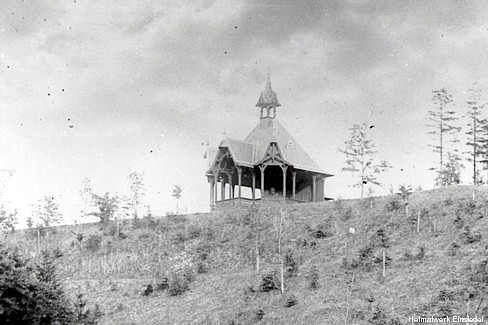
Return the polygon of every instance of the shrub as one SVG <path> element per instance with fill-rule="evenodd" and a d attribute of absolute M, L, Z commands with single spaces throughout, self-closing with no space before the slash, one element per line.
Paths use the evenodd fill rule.
<path fill-rule="evenodd" d="M 399 320 L 393 316 L 389 315 L 384 309 L 384 308 L 378 305 L 372 310 L 372 312 L 368 320 L 369 325 L 370 324 L 377 325 L 399 325 L 401 324 Z"/>
<path fill-rule="evenodd" d="M 157 291 L 164 291 L 168 289 L 169 287 L 169 279 L 165 277 L 164 277 L 157 283 L 156 283 L 155 287 Z"/>
<path fill-rule="evenodd" d="M 265 315 L 265 313 L 262 309 L 258 309 L 256 312 L 256 320 L 259 321 L 263 319 Z"/>
<path fill-rule="evenodd" d="M 7 324 L 95 324 L 100 314 L 98 310 L 91 310 L 86 308 L 86 302 L 80 294 L 72 304 L 66 296 L 60 282 L 57 278 L 53 255 L 44 251 L 41 260 L 38 264 L 34 264 L 29 260 L 19 254 L 17 250 L 13 250 L 0 245 L 0 292 L 2 292 L 2 299 L 0 299 L 0 323 Z"/>
<path fill-rule="evenodd" d="M 196 272 L 199 274 L 203 274 L 208 272 L 208 267 L 205 262 L 199 261 L 197 264 L 196 268 Z"/>
<path fill-rule="evenodd" d="M 98 251 L 101 247 L 102 237 L 99 235 L 90 235 L 85 242 L 85 246 L 84 244 L 85 249 L 92 253 Z"/>
<path fill-rule="evenodd" d="M 171 296 L 176 296 L 180 295 L 189 290 L 189 283 L 183 276 L 176 274 L 174 274 L 170 279 L 168 287 L 168 294 Z"/>
<path fill-rule="evenodd" d="M 307 276 L 309 284 L 309 288 L 313 290 L 315 290 L 318 288 L 319 274 L 318 269 L 315 265 L 310 268 L 308 276 Z"/>
<path fill-rule="evenodd" d="M 287 250 L 284 257 L 285 275 L 288 277 L 292 277 L 296 275 L 298 271 L 298 266 L 293 255 L 293 253 L 291 250 Z"/>
<path fill-rule="evenodd" d="M 386 204 L 385 206 L 385 210 L 389 212 L 395 211 L 401 208 L 402 204 L 398 198 L 396 197 L 390 197 L 390 198 Z"/>
<path fill-rule="evenodd" d="M 371 242 L 372 242 L 374 246 L 379 246 L 385 248 L 389 248 L 390 246 L 390 241 L 388 237 L 383 229 L 378 229 L 375 234 L 371 237 Z"/>
<path fill-rule="evenodd" d="M 467 225 L 466 225 L 463 230 L 462 235 L 461 233 L 462 240 L 464 244 L 469 244 L 474 243 L 480 241 L 481 237 L 481 234 L 477 233 L 472 234 L 470 227 Z"/>
<path fill-rule="evenodd" d="M 190 225 L 188 231 L 188 235 L 189 239 L 191 239 L 198 238 L 201 234 L 201 229 L 198 227 L 194 225 Z"/>
<path fill-rule="evenodd" d="M 461 247 L 456 243 L 454 241 L 449 247 L 447 253 L 448 256 L 456 256 L 459 248 Z"/>
<path fill-rule="evenodd" d="M 291 293 L 287 295 L 285 302 L 285 307 L 289 308 L 297 304 L 298 302 L 297 298 L 292 294 Z"/>
<path fill-rule="evenodd" d="M 275 275 L 271 273 L 268 273 L 262 277 L 262 279 L 260 287 L 260 291 L 263 292 L 267 292 L 278 289 L 276 282 L 277 284 L 277 282 L 275 278 Z"/>

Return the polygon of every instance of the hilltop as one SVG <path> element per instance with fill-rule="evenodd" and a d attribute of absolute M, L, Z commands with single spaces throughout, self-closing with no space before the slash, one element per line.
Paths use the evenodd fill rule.
<path fill-rule="evenodd" d="M 484 230 L 488 228 L 488 189 L 484 187 L 458 186 L 413 193 L 408 200 L 408 217 L 404 203 L 398 195 L 352 200 L 343 200 L 285 206 L 281 251 L 284 263 L 284 295 L 280 291 L 280 258 L 276 231 L 281 214 L 279 207 L 257 210 L 241 210 L 184 216 L 148 217 L 120 224 L 121 234 L 117 237 L 115 225 L 90 224 L 58 227 L 48 230 L 41 240 L 41 247 L 55 252 L 58 275 L 69 295 L 83 292 L 90 305 L 98 304 L 104 315 L 99 319 L 102 324 L 407 324 L 409 316 L 488 315 L 488 302 L 484 298 L 488 292 L 488 237 Z M 38 258 L 36 230 L 22 230 L 6 235 L 4 241 L 34 259 Z M 257 267 L 256 245 L 260 250 L 259 273 Z M 385 253 L 386 275 L 382 275 L 383 253 Z"/>

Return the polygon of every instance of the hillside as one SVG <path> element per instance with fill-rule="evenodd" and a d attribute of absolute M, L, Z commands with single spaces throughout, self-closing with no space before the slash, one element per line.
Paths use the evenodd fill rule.
<path fill-rule="evenodd" d="M 121 225 L 122 234 L 116 238 L 115 225 L 102 226 L 97 224 L 58 227 L 41 238 L 41 248 L 55 251 L 58 274 L 70 296 L 82 291 L 91 305 L 98 304 L 103 314 L 100 324 L 407 324 L 409 316 L 478 315 L 488 315 L 488 269 L 488 226 L 488 188 L 459 186 L 413 193 L 409 200 L 408 218 L 403 204 L 398 195 L 360 200 L 339 200 L 329 202 L 286 206 L 281 250 L 285 265 L 285 295 L 280 294 L 280 267 L 276 231 L 280 213 L 277 207 L 253 212 L 246 210 L 186 216 L 148 217 Z M 3 239 L 7 244 L 19 247 L 22 253 L 37 259 L 37 232 L 32 229 L 9 234 Z M 256 243 L 260 250 L 259 273 L 256 272 Z M 382 253 L 386 255 L 386 277 L 382 276 Z M 420 215 L 420 227 L 417 233 L 417 222 Z"/>

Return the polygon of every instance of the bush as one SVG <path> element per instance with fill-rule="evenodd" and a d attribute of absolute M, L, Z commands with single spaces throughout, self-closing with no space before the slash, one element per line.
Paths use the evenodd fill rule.
<path fill-rule="evenodd" d="M 290 277 L 289 278 L 293 277 L 297 274 L 298 270 L 298 266 L 293 255 L 293 253 L 291 250 L 287 250 L 285 254 L 284 260 L 285 272 L 286 277 Z"/>
<path fill-rule="evenodd" d="M 165 277 L 164 277 L 157 283 L 156 283 L 155 287 L 157 291 L 164 291 L 168 289 L 169 287 L 169 279 Z"/>
<path fill-rule="evenodd" d="M 401 208 L 402 204 L 398 198 L 396 197 L 391 197 L 388 201 L 385 206 L 385 210 L 389 212 L 395 211 Z"/>
<path fill-rule="evenodd" d="M 289 308 L 297 304 L 298 302 L 297 298 L 292 294 L 291 293 L 287 295 L 285 303 L 285 307 Z"/>
<path fill-rule="evenodd" d="M 275 275 L 271 273 L 267 273 L 269 274 L 264 275 L 261 282 L 260 289 L 261 292 L 268 292 L 273 290 L 277 290 L 278 288 L 276 282 L 277 284 L 276 278 L 275 280 Z"/>
<path fill-rule="evenodd" d="M 90 235 L 85 242 L 85 246 L 84 244 L 85 249 L 92 253 L 98 251 L 101 247 L 102 237 L 99 235 Z"/>
<path fill-rule="evenodd" d="M 384 308 L 377 305 L 373 310 L 370 317 L 369 316 L 368 322 L 369 324 L 378 325 L 400 325 L 401 323 L 398 319 L 393 316 L 389 315 L 384 309 Z"/>
<path fill-rule="evenodd" d="M 469 244 L 477 242 L 481 240 L 481 234 L 477 233 L 472 234 L 470 227 L 467 225 L 466 225 L 463 230 L 462 235 L 461 233 L 462 240 L 464 244 Z"/>
<path fill-rule="evenodd" d="M 189 290 L 189 285 L 194 279 L 194 275 L 190 268 L 186 268 L 181 274 L 175 273 L 170 277 L 167 290 L 170 296 L 176 296 L 180 295 Z"/>
<path fill-rule="evenodd" d="M 313 290 L 315 290 L 318 288 L 319 274 L 318 269 L 315 265 L 310 268 L 308 276 L 307 276 L 309 284 L 309 288 Z"/>
<path fill-rule="evenodd" d="M 67 298 L 56 275 L 56 271 L 52 254 L 43 252 L 41 261 L 37 264 L 33 264 L 30 260 L 20 255 L 17 250 L 8 249 L 0 245 L 0 291 L 2 295 L 0 302 L 0 323 L 7 324 L 95 324 L 100 316 L 98 309 L 94 310 L 86 309 L 86 302 L 81 295 L 77 295 L 77 300 L 73 303 Z"/>
<path fill-rule="evenodd" d="M 456 243 L 454 241 L 449 247 L 447 253 L 448 256 L 456 256 L 459 248 L 461 247 Z"/>

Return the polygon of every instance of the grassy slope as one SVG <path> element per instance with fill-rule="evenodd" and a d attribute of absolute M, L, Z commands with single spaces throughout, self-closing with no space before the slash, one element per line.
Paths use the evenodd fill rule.
<path fill-rule="evenodd" d="M 366 324 L 371 317 L 375 306 L 380 306 L 386 314 L 406 324 L 409 315 L 440 313 L 438 299 L 442 288 L 454 293 L 450 305 L 455 314 L 466 314 L 467 309 L 474 311 L 480 299 L 478 295 L 465 300 L 468 268 L 486 258 L 488 211 L 488 191 L 484 188 L 474 188 L 465 186 L 414 193 L 409 202 L 410 217 L 406 218 L 404 208 L 388 212 L 385 208 L 389 197 L 375 198 L 371 209 L 368 200 L 349 200 L 289 206 L 286 214 L 288 221 L 285 227 L 285 247 L 299 266 L 296 276 L 285 280 L 287 294 L 285 298 L 277 291 L 259 292 L 259 285 L 263 274 L 277 269 L 276 243 L 272 225 L 273 211 L 262 211 L 259 215 L 261 227 L 259 234 L 262 257 L 260 274 L 254 274 L 255 231 L 251 231 L 249 212 L 243 211 L 146 220 L 141 227 L 123 225 L 121 230 L 129 236 L 124 240 L 103 234 L 100 250 L 87 251 L 87 237 L 101 233 L 99 225 L 82 225 L 58 228 L 56 233 L 42 239 L 42 246 L 49 248 L 59 247 L 65 255 L 58 259 L 59 272 L 69 292 L 73 294 L 79 289 L 91 303 L 98 303 L 105 314 L 101 320 L 101 324 L 232 324 L 256 323 L 257 310 L 264 311 L 263 324 L 342 324 L 349 304 L 347 324 Z M 192 269 L 195 276 L 189 291 L 173 298 L 161 291 L 156 291 L 147 298 L 141 294 L 147 284 L 157 284 L 163 277 L 180 272 L 186 268 Z M 377 240 L 377 229 L 383 229 L 389 241 L 389 248 L 374 246 L 371 258 L 380 257 L 384 250 L 391 260 L 385 279 L 381 275 L 381 264 L 372 264 L 371 268 L 344 268 L 344 261 L 358 260 L 360 250 Z M 26 230 L 9 235 L 5 240 L 36 258 L 36 238 Z M 470 225 L 472 234 L 481 233 L 481 240 L 470 244 L 463 244 L 465 237 L 455 221 L 456 214 L 461 216 L 462 222 Z M 315 265 L 319 272 L 318 289 L 309 289 L 309 271 Z M 307 229 L 322 229 L 331 233 L 330 237 L 317 239 Z M 425 256 L 422 260 L 405 258 L 406 253 L 416 254 L 421 246 L 425 247 Z M 422 215 L 420 233 L 416 233 L 416 216 L 422 206 L 428 212 Z M 293 293 L 298 303 L 288 308 L 284 306 L 288 293 Z M 85 238 L 79 246 L 71 231 L 83 233 Z M 208 267 L 208 272 L 199 274 L 195 270 L 198 262 Z M 448 252 L 455 241 L 460 246 L 454 256 Z M 348 233 L 351 226 L 357 230 L 355 234 Z M 472 206 L 473 191 L 476 199 Z"/>

